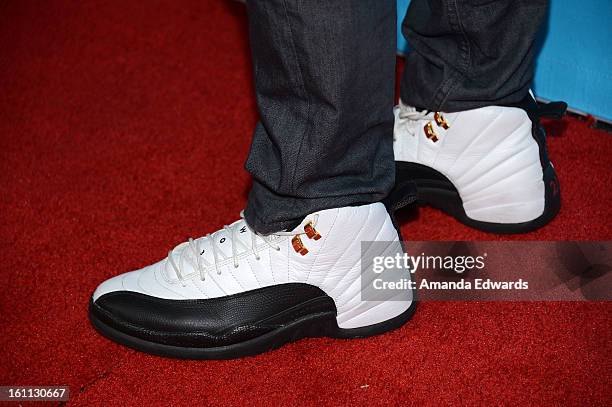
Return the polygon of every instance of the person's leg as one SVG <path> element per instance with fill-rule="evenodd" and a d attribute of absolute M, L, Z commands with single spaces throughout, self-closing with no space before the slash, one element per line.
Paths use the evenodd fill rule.
<path fill-rule="evenodd" d="M 385 197 L 394 184 L 393 149 L 392 145 L 394 76 L 396 44 L 396 6 L 394 0 L 315 0 L 307 2 L 296 0 L 247 1 L 257 101 L 260 118 L 246 165 L 254 180 L 245 213 L 248 224 L 263 234 L 294 227 L 306 215 L 317 210 L 379 201 Z"/>
<path fill-rule="evenodd" d="M 533 76 L 537 34 L 546 14 L 547 1 L 535 0 L 460 1 L 456 0 L 412 0 L 402 29 L 412 49 L 406 57 L 406 65 L 401 86 L 401 100 L 396 112 L 394 151 L 396 162 L 396 191 L 400 191 L 405 184 L 417 185 L 419 201 L 442 209 L 471 227 L 495 233 L 521 233 L 541 227 L 555 216 L 560 206 L 559 186 L 554 169 L 547 157 L 544 134 L 538 120 L 542 114 L 529 91 Z"/>
<path fill-rule="evenodd" d="M 533 80 L 536 48 L 536 38 L 547 13 L 548 0 L 412 0 L 402 26 L 402 31 L 412 49 L 406 56 L 406 63 L 401 84 L 401 98 L 404 103 L 433 111 L 455 112 L 493 105 L 508 105 L 518 103 L 526 96 Z"/>
<path fill-rule="evenodd" d="M 408 268 L 380 276 L 371 272 L 377 259 L 395 258 L 403 253 L 399 235 L 381 199 L 393 185 L 392 114 L 394 68 L 395 0 L 252 0 L 249 5 L 258 105 L 261 116 L 247 165 L 255 178 L 245 217 L 209 235 L 180 244 L 169 252 L 166 258 L 150 266 L 111 278 L 98 286 L 90 301 L 90 320 L 100 332 L 121 343 L 150 353 L 191 358 L 231 358 L 259 353 L 306 336 L 352 338 L 379 334 L 403 325 L 416 309 L 411 289 L 401 289 L 411 277 Z M 392 281 L 394 288 L 375 290 L 375 281 Z"/>

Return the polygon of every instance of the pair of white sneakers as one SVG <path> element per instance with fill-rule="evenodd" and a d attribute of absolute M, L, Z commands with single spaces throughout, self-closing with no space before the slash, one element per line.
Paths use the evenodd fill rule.
<path fill-rule="evenodd" d="M 384 204 L 374 203 L 368 205 L 328 209 L 308 215 L 295 229 L 265 236 L 255 233 L 242 219 L 210 235 L 183 243 L 171 250 L 166 258 L 150 266 L 111 278 L 97 287 L 90 301 L 89 312 L 92 323 L 101 333 L 122 344 L 147 352 L 173 357 L 214 359 L 239 357 L 263 352 L 304 337 L 328 336 L 342 338 L 364 337 L 388 331 L 403 325 L 413 314 L 416 303 L 411 289 L 390 292 L 384 299 L 364 298 L 364 274 L 372 264 L 363 259 L 384 255 L 390 257 L 403 253 L 401 239 Z M 493 106 L 453 113 L 419 111 L 401 103 L 395 110 L 394 144 L 396 164 L 396 187 L 389 197 L 390 207 L 395 209 L 414 198 L 406 195 L 415 193 L 419 202 L 440 208 L 467 225 L 486 231 L 506 233 L 526 232 L 546 224 L 559 211 L 559 186 L 552 164 L 548 161 L 543 133 L 536 112 L 530 116 L 523 108 Z M 410 279 L 409 270 L 400 270 L 403 279 Z"/>

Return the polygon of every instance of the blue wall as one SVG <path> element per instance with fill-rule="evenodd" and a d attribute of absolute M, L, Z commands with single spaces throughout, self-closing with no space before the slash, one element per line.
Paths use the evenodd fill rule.
<path fill-rule="evenodd" d="M 544 35 L 544 43 L 537 61 L 534 89 L 537 96 L 549 100 L 565 100 L 571 108 L 586 112 L 607 120 L 612 121 L 612 0 L 584 0 L 580 2 L 573 0 L 551 0 L 550 17 Z M 398 50 L 406 53 L 407 45 L 401 34 L 401 25 L 409 0 L 398 0 Z"/>

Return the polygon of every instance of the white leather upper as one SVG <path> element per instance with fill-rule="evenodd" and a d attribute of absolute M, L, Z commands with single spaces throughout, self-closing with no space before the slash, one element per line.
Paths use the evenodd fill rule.
<path fill-rule="evenodd" d="M 381 305 L 373 302 L 363 302 L 360 297 L 361 253 L 361 241 L 388 242 L 387 253 L 402 253 L 398 235 L 384 206 L 380 203 L 318 211 L 316 229 L 322 236 L 318 241 L 302 235 L 302 240 L 309 253 L 303 256 L 295 251 L 288 236 L 278 237 L 274 243 L 281 247 L 279 252 L 261 240 L 256 246 L 260 261 L 251 251 L 246 250 L 238 256 L 239 267 L 235 269 L 231 253 L 231 245 L 225 229 L 211 234 L 222 254 L 217 268 L 208 268 L 204 282 L 196 270 L 194 256 L 185 256 L 181 266 L 183 280 L 179 279 L 166 258 L 145 268 L 120 275 L 103 282 L 93 293 L 94 302 L 102 295 L 113 291 L 128 290 L 168 299 L 203 299 L 223 296 L 267 286 L 292 282 L 308 283 L 319 287 L 334 299 L 338 312 L 338 321 L 344 328 L 375 322 L 366 311 Z M 411 303 L 412 295 L 408 290 L 403 301 L 394 301 L 386 306 L 388 319 L 406 310 Z M 246 241 L 244 247 L 250 247 L 251 233 L 245 233 L 238 236 Z M 303 226 L 314 218 L 313 214 L 306 217 L 297 230 L 303 230 Z M 210 250 L 204 250 L 204 256 L 210 256 Z"/>
<path fill-rule="evenodd" d="M 394 149 L 396 161 L 413 162 L 431 167 L 446 176 L 454 185 L 462 199 L 466 215 L 475 220 L 500 223 L 518 223 L 533 220 L 545 211 L 543 173 L 539 157 L 539 148 L 531 133 L 532 123 L 524 110 L 518 108 L 491 106 L 454 113 L 442 113 L 450 128 L 444 129 L 431 119 L 415 120 L 403 118 L 402 110 L 413 108 L 400 104 L 395 110 Z M 437 143 L 427 138 L 423 127 L 430 121 L 438 138 Z"/>

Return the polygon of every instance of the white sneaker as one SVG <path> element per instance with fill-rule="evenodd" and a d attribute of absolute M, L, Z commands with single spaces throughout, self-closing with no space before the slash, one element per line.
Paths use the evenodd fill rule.
<path fill-rule="evenodd" d="M 412 290 L 400 290 L 386 301 L 367 301 L 361 298 L 361 242 L 368 241 L 380 242 L 378 255 L 394 255 L 402 252 L 401 242 L 384 205 L 376 203 L 368 205 L 325 210 L 309 215 L 292 231 L 263 236 L 254 233 L 242 219 L 210 235 L 183 243 L 171 250 L 166 259 L 139 270 L 123 274 L 103 282 L 94 292 L 90 304 L 90 318 L 94 326 L 103 334 L 120 343 L 146 352 L 175 357 L 217 359 L 257 354 L 304 337 L 326 336 L 344 338 L 361 337 L 378 334 L 399 327 L 409 319 L 415 310 Z"/>
<path fill-rule="evenodd" d="M 396 164 L 396 188 L 392 194 L 392 199 L 399 200 L 408 183 L 416 186 L 417 200 L 421 203 L 432 205 L 450 214 L 466 225 L 485 231 L 499 233 L 520 233 L 533 230 L 546 224 L 558 213 L 560 206 L 559 184 L 552 164 L 547 157 L 544 131 L 539 124 L 537 114 L 530 119 L 525 109 L 514 107 L 491 106 L 453 113 L 419 111 L 401 103 L 395 109 L 394 148 Z M 563 114 L 565 104 L 558 102 L 550 106 L 556 110 L 550 114 Z M 529 102 L 535 106 L 535 99 Z"/>

